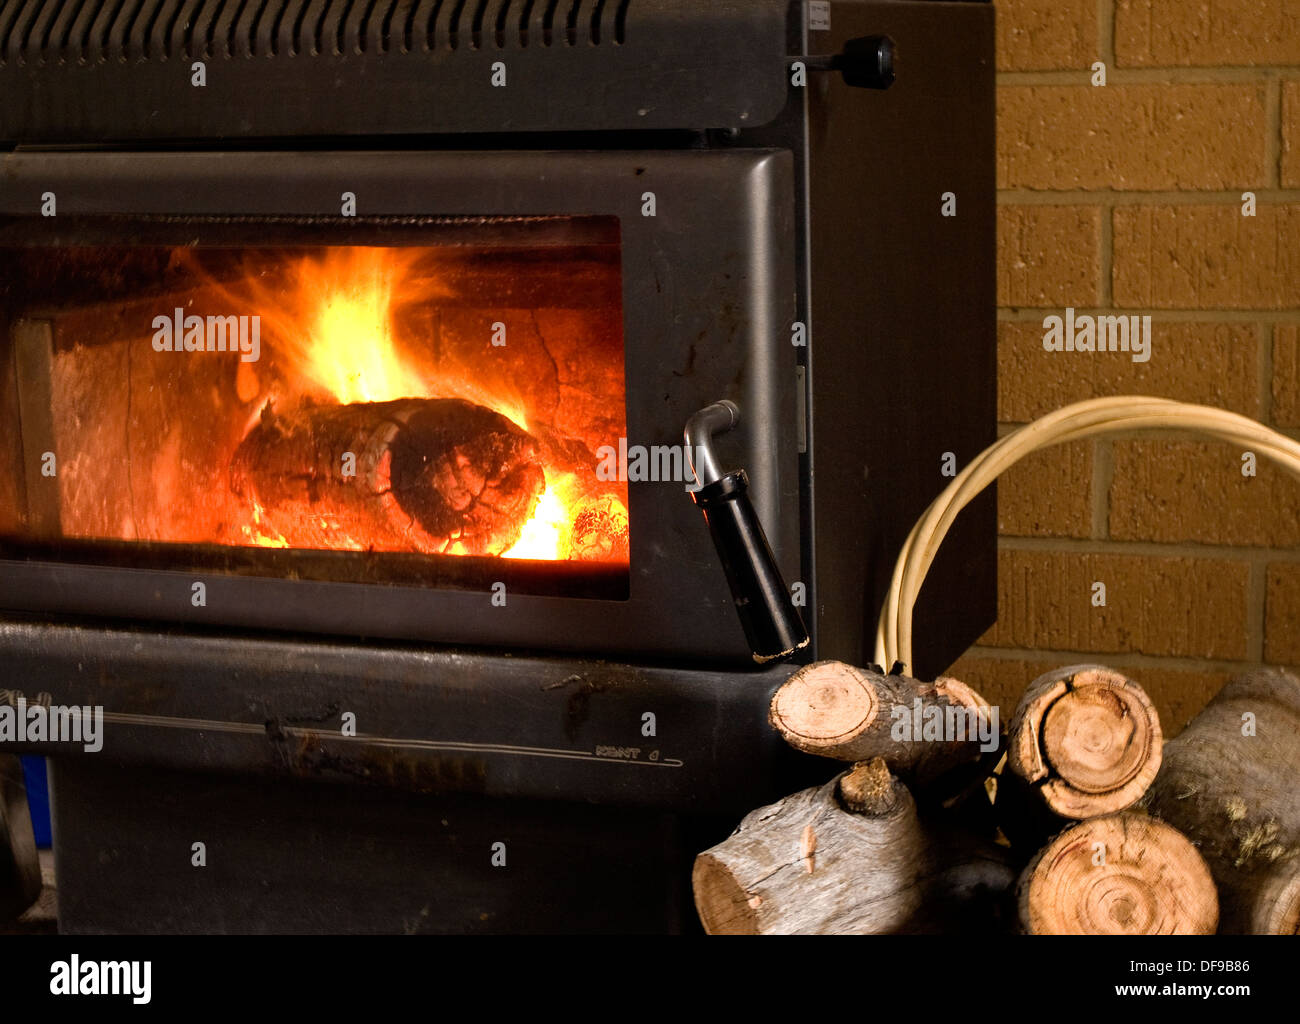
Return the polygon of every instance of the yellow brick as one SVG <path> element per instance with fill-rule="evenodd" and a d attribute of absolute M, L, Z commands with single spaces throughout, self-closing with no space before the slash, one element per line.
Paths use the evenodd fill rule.
<path fill-rule="evenodd" d="M 1216 406 L 1256 418 L 1260 415 L 1258 389 L 1258 344 L 1254 324 L 1166 323 L 1153 316 L 1151 358 L 1146 362 L 1134 363 L 1131 353 L 1048 352 L 1042 346 L 1044 330 L 1040 322 L 1000 322 L 998 355 L 999 419 L 1004 422 L 1027 422 L 1070 403 L 1094 397 L 1130 394 L 1149 395 Z"/>
<path fill-rule="evenodd" d="M 1091 509 L 1092 445 L 1088 442 L 1078 442 L 1039 451 L 1027 457 L 998 479 L 999 532 L 1005 536 L 1053 536 L 1083 538 L 1091 535 Z"/>
<path fill-rule="evenodd" d="M 1290 81 L 1283 84 L 1282 103 L 1282 114 L 1283 148 L 1281 168 L 1281 183 L 1284 188 L 1293 188 L 1300 187 L 1300 81 Z"/>
<path fill-rule="evenodd" d="M 1273 423 L 1287 428 L 1300 426 L 1300 333 L 1295 325 L 1277 325 L 1274 330 L 1272 400 Z"/>
<path fill-rule="evenodd" d="M 1003 550 L 999 557 L 999 621 L 979 642 L 988 646 L 1102 653 L 1127 652 L 1154 655 L 1241 660 L 1246 657 L 1246 599 L 1248 568 L 1245 563 L 1222 560 L 1065 552 Z M 1106 607 L 1092 607 L 1093 582 L 1106 584 Z"/>
<path fill-rule="evenodd" d="M 1116 306 L 1139 308 L 1248 309 L 1282 309 L 1300 306 L 1300 205 L 1258 205 L 1256 217 L 1242 217 L 1239 205 L 1154 206 L 1118 207 L 1114 212 L 1114 251 L 1113 290 Z"/>
<path fill-rule="evenodd" d="M 1109 526 L 1111 539 L 1174 543 L 1192 542 L 1238 546 L 1292 547 L 1300 544 L 1300 481 L 1258 455 L 1255 477 L 1242 476 L 1242 448 L 1227 444 L 1155 440 L 1151 441 L 1116 441 L 1113 446 L 1114 472 L 1109 497 Z"/>
<path fill-rule="evenodd" d="M 1164 66 L 1196 65 L 1211 66 L 1300 63 L 1300 6 L 1293 0 L 1224 0 L 1193 2 L 1186 0 L 1117 0 L 1115 15 L 1115 49 L 1119 65 Z"/>
<path fill-rule="evenodd" d="M 1094 87 L 1082 83 L 1076 86 L 1004 86 L 998 89 L 998 184 L 1000 188 L 1149 190 L 1254 188 L 1267 182 L 1265 87 L 1261 84 L 1149 84 Z"/>
<path fill-rule="evenodd" d="M 1295 667 L 1300 666 L 1300 563 L 1279 563 L 1268 566 L 1266 595 L 1265 660 L 1270 663 Z"/>
<path fill-rule="evenodd" d="M 1040 70 L 1087 68 L 1096 57 L 1097 11 L 1095 0 L 997 0 L 995 12 L 997 45 L 996 65 L 999 70 Z"/>
<path fill-rule="evenodd" d="M 998 260 L 997 277 L 999 305 L 1015 307 L 1089 306 L 1098 303 L 1100 294 L 1099 242 L 1101 227 L 1100 210 L 1094 207 L 1050 206 L 1000 206 L 998 212 Z"/>

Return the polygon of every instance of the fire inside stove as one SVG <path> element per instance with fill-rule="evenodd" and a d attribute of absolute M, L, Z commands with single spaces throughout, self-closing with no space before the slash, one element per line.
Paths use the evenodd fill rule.
<path fill-rule="evenodd" d="M 491 242 L 473 242 L 473 225 L 462 225 L 452 244 L 247 247 L 225 245 L 36 247 L 0 251 L 20 431 L 7 456 L 21 464 L 22 493 L 0 494 L 0 533 L 33 541 L 92 541 L 154 550 L 223 551 L 225 568 L 256 571 L 259 563 L 232 555 L 237 549 L 366 553 L 365 579 L 474 583 L 475 575 L 450 561 L 524 560 L 625 576 L 630 556 L 627 483 L 600 471 L 627 431 L 617 222 L 606 218 L 541 218 L 491 227 Z M 355 578 L 344 562 L 299 560 L 292 571 L 308 578 Z M 182 565 L 211 565 L 211 558 L 179 558 Z"/>

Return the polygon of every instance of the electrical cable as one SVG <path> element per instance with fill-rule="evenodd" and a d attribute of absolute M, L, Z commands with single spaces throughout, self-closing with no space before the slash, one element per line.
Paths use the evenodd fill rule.
<path fill-rule="evenodd" d="M 1300 443 L 1253 420 L 1218 408 L 1147 396 L 1122 396 L 1087 400 L 1066 406 L 1010 433 L 981 452 L 932 503 L 913 528 L 899 553 L 878 625 L 874 660 L 886 668 L 900 661 L 905 669 L 912 664 L 912 616 L 917 597 L 939 548 L 960 511 L 1001 474 L 1029 454 L 1048 447 L 1090 437 L 1132 430 L 1192 431 L 1245 446 L 1274 461 L 1300 479 Z"/>

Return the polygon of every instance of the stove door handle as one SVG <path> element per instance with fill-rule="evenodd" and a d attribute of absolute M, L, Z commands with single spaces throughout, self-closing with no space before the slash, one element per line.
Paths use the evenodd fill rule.
<path fill-rule="evenodd" d="M 686 450 L 696 481 L 691 495 L 703 513 L 730 587 L 735 606 L 755 661 L 761 664 L 787 656 L 809 644 L 809 638 L 748 494 L 748 478 L 744 469 L 723 473 L 711 443 L 714 435 L 731 429 L 741 421 L 737 405 L 725 400 L 703 408 L 689 419 L 684 433 Z"/>

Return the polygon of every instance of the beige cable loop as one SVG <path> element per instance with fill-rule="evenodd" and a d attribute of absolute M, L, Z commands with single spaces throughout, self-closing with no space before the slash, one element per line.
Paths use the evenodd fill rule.
<path fill-rule="evenodd" d="M 1247 417 L 1216 408 L 1147 396 L 1123 396 L 1088 400 L 1069 405 L 1016 430 L 981 452 L 945 489 L 916 523 L 900 551 L 878 624 L 875 660 L 887 669 L 896 661 L 912 665 L 912 614 L 919 592 L 938 550 L 959 512 L 1003 472 L 1034 451 L 1075 440 L 1130 430 L 1192 431 L 1252 448 L 1300 478 L 1300 443 Z"/>

